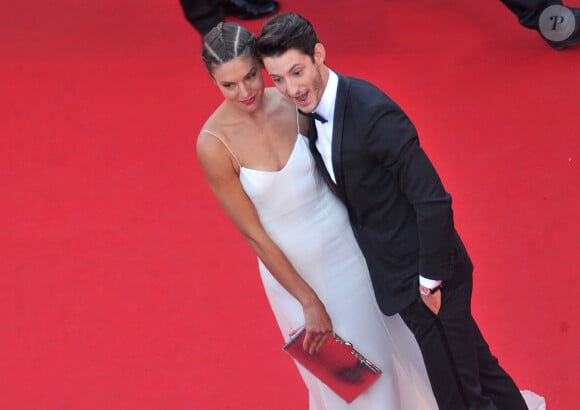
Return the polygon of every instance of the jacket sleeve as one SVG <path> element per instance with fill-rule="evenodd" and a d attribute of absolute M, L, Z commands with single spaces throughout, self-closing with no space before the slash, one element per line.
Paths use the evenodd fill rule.
<path fill-rule="evenodd" d="M 392 173 L 399 186 L 400 191 L 415 212 L 417 230 L 420 248 L 419 253 L 418 273 L 426 278 L 440 280 L 449 279 L 453 273 L 454 259 L 454 227 L 451 196 L 446 192 L 440 179 L 430 160 L 420 145 L 416 129 L 407 116 L 389 97 L 382 95 L 378 104 L 374 104 L 370 120 L 371 128 L 366 142 L 372 155 L 376 157 L 383 171 Z"/>

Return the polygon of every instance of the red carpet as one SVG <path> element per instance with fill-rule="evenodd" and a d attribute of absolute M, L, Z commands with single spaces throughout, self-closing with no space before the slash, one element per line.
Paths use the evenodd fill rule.
<path fill-rule="evenodd" d="M 204 120 L 221 99 L 199 60 L 200 38 L 183 18 L 177 0 L 75 1 L 4 0 L 0 6 L 0 183 L 2 188 L 0 239 L 0 410 L 194 409 L 306 409 L 306 392 L 290 360 L 280 351 L 281 339 L 261 288 L 254 257 L 211 197 L 194 155 L 195 138 Z M 493 349 L 522 388 L 545 395 L 549 410 L 576 408 L 580 358 L 577 295 L 580 291 L 578 261 L 580 94 L 580 47 L 558 52 L 551 50 L 536 33 L 522 28 L 500 1 L 312 1 L 282 0 L 283 11 L 296 10 L 311 19 L 327 49 L 329 66 L 342 73 L 364 77 L 379 85 L 403 106 L 418 127 L 423 142 L 453 197 L 457 224 L 476 264 L 474 311 Z M 256 32 L 261 20 L 247 25 Z"/>

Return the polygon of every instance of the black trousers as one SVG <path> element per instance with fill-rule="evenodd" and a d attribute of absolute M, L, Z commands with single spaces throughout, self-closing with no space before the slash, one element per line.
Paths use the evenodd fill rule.
<path fill-rule="evenodd" d="M 201 35 L 207 34 L 215 25 L 224 20 L 224 6 L 225 0 L 180 0 L 181 6 L 183 10 L 185 17 Z"/>
<path fill-rule="evenodd" d="M 557 0 L 501 0 L 518 18 L 521 25 L 527 28 L 534 29 L 538 29 L 538 23 L 541 12 L 547 7 L 551 5 L 561 5 L 563 1 Z"/>
<path fill-rule="evenodd" d="M 460 252 L 453 279 L 444 282 L 441 292 L 442 302 L 439 314 L 435 315 L 423 302 L 418 292 L 417 299 L 399 314 L 414 334 L 420 347 L 434 394 L 440 410 L 526 410 L 527 406 L 513 380 L 500 366 L 497 359 L 492 354 L 471 313 L 472 279 L 473 266 L 466 252 Z"/>

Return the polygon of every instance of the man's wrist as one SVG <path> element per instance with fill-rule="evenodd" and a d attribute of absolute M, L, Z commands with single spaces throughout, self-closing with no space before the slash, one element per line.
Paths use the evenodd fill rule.
<path fill-rule="evenodd" d="M 425 286 L 421 285 L 419 285 L 419 291 L 421 294 L 422 295 L 427 296 L 432 295 L 440 290 L 442 286 L 442 283 L 439 283 L 438 285 L 433 288 L 429 288 Z"/>
<path fill-rule="evenodd" d="M 421 275 L 419 275 L 419 284 L 427 288 L 431 289 L 435 288 L 441 284 L 442 282 L 441 280 L 431 279 L 425 277 Z"/>

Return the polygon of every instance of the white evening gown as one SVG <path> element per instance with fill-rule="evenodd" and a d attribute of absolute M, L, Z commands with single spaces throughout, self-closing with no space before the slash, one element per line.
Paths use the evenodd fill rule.
<path fill-rule="evenodd" d="M 317 170 L 309 149 L 306 137 L 298 134 L 294 148 L 284 168 L 276 172 L 261 171 L 240 167 L 240 181 L 255 207 L 265 229 L 286 255 L 297 270 L 316 292 L 325 305 L 332 320 L 335 332 L 352 343 L 357 350 L 382 369 L 383 373 L 371 387 L 349 405 L 298 364 L 298 368 L 309 391 L 310 410 L 428 410 L 437 408 L 418 345 L 399 315 L 387 317 L 378 309 L 365 260 L 352 233 L 345 207 L 332 193 Z M 290 339 L 289 334 L 305 323 L 301 306 L 274 278 L 259 260 L 259 268 L 265 291 L 285 342 Z M 545 410 L 544 399 L 527 390 L 523 395 L 531 410 Z M 220 137 L 210 131 L 204 130 L 222 141 L 231 150 Z"/>
<path fill-rule="evenodd" d="M 333 323 L 334 331 L 343 338 L 353 343 L 356 349 L 380 367 L 383 373 L 369 389 L 349 405 L 309 373 L 298 365 L 301 374 L 308 388 L 310 397 L 310 410 L 336 410 L 345 409 L 368 410 L 417 410 L 437 408 L 417 344 L 413 336 L 399 316 L 388 317 L 382 314 L 376 303 L 366 264 L 352 232 L 345 207 L 331 192 L 317 171 L 305 137 L 299 134 L 294 148 L 284 168 L 277 172 L 266 172 L 241 167 L 240 180 L 247 194 L 254 204 L 265 229 L 286 255 L 296 269 L 315 291 L 325 305 Z M 276 281 L 263 264 L 259 261 L 259 269 L 266 293 L 285 341 L 289 340 L 289 334 L 305 322 L 300 304 Z"/>

